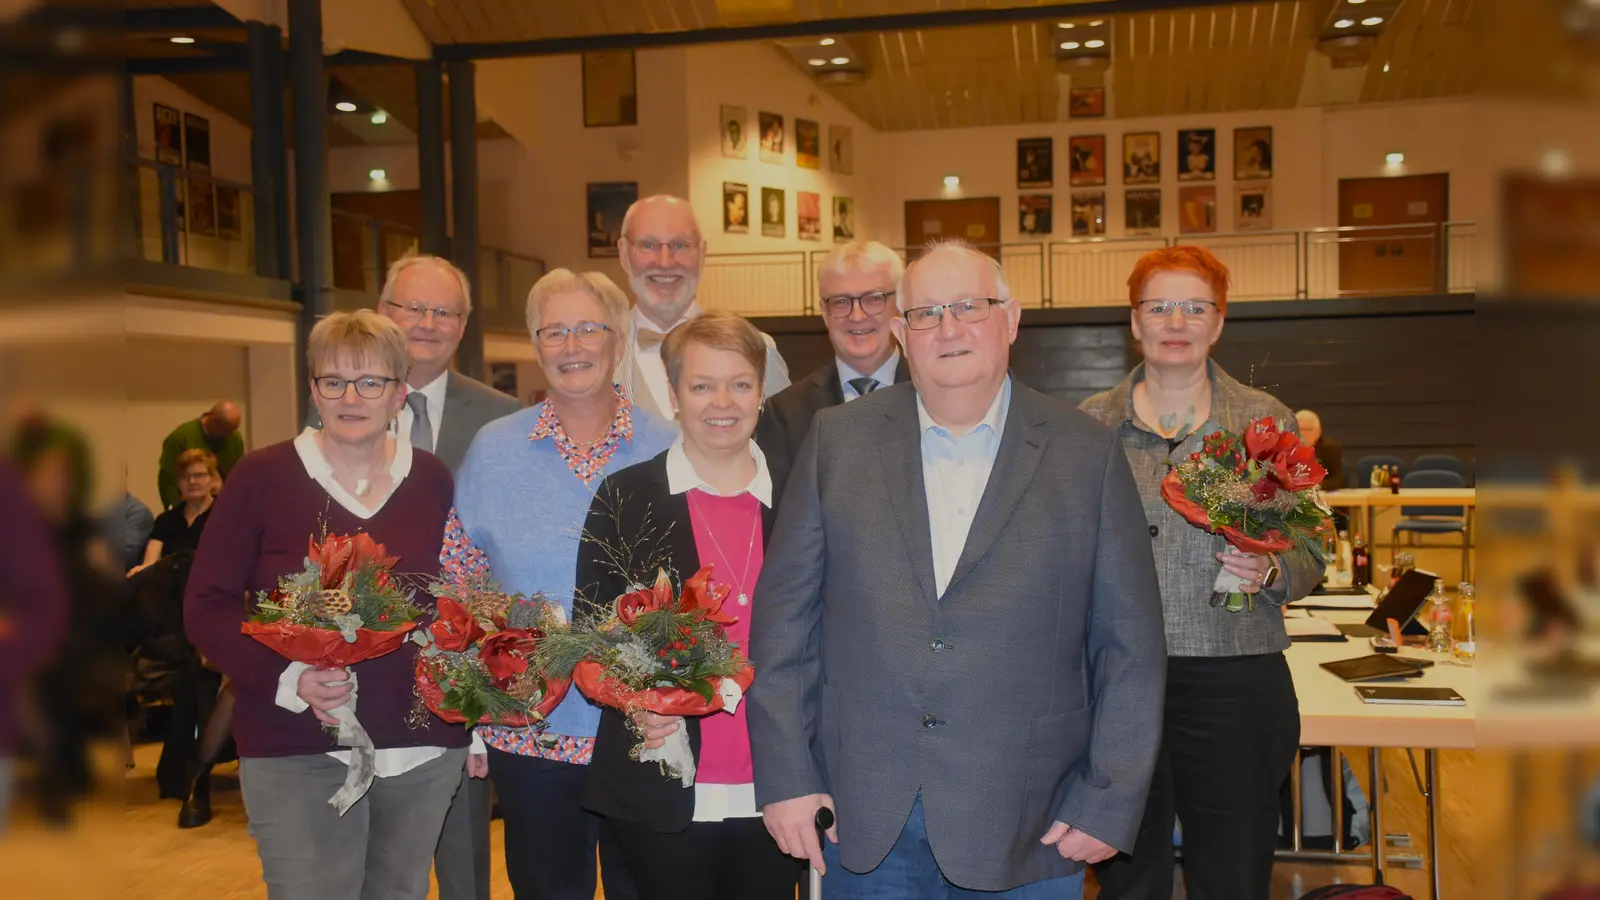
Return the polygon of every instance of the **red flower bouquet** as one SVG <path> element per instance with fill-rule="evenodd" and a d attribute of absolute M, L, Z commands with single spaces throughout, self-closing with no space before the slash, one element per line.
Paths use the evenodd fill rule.
<path fill-rule="evenodd" d="M 723 709 L 733 711 L 752 682 L 755 670 L 737 646 L 729 641 L 724 626 L 735 621 L 721 611 L 729 588 L 711 583 L 712 567 L 707 566 L 685 581 L 675 600 L 670 576 L 660 570 L 653 586 L 637 586 L 615 600 L 613 615 L 590 630 L 574 629 L 561 639 L 546 642 L 545 671 L 551 675 L 570 670 L 575 684 L 588 698 L 629 715 L 642 710 L 670 716 L 704 716 Z M 633 750 L 635 759 L 659 762 L 664 773 L 692 786 L 695 766 L 685 730 L 680 729 L 658 750 Z"/>
<path fill-rule="evenodd" d="M 422 612 L 411 600 L 411 594 L 396 583 L 392 573 L 397 560 L 365 533 L 325 536 L 320 543 L 311 538 L 304 571 L 280 578 L 277 588 L 258 594 L 258 611 L 241 625 L 241 631 L 292 661 L 319 668 L 343 668 L 381 656 L 400 648 Z M 362 797 L 375 775 L 375 751 L 369 735 L 356 719 L 358 684 L 345 704 L 327 713 L 338 721 L 335 733 L 338 744 L 353 749 L 345 782 L 329 801 L 341 816 Z"/>
<path fill-rule="evenodd" d="M 1173 467 L 1161 484 L 1161 494 L 1171 507 L 1191 524 L 1225 537 L 1232 546 L 1247 553 L 1270 554 L 1300 547 L 1322 557 L 1319 533 L 1332 513 L 1320 498 L 1320 486 L 1326 474 L 1310 446 L 1301 444 L 1294 433 L 1280 432 L 1272 416 L 1251 421 L 1242 436 L 1219 430 L 1205 437 L 1202 451 L 1191 454 L 1189 460 Z M 1212 606 L 1224 605 L 1231 613 L 1254 607 L 1252 598 L 1238 589 L 1242 581 L 1223 568 L 1214 587 Z"/>
<path fill-rule="evenodd" d="M 415 676 L 419 697 L 426 708 L 447 722 L 522 727 L 538 724 L 563 701 L 570 686 L 570 678 L 548 678 L 534 662 L 541 643 L 550 634 L 567 630 L 564 611 L 542 596 L 507 595 L 485 580 L 449 585 L 438 583 L 429 588 L 437 598 L 437 616 L 427 629 L 416 632 L 411 639 L 424 648 L 418 658 Z"/>

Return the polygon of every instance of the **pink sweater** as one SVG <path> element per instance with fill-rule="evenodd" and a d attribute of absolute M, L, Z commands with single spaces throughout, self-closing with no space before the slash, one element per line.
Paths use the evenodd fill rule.
<path fill-rule="evenodd" d="M 729 585 L 729 593 L 722 610 L 738 620 L 727 627 L 729 639 L 742 649 L 748 649 L 751 604 L 740 605 L 739 596 L 752 597 L 764 558 L 760 500 L 748 493 L 723 498 L 694 488 L 688 495 L 690 514 L 700 566 L 713 565 L 713 582 Z M 700 719 L 701 747 L 695 779 L 708 784 L 748 784 L 754 782 L 745 704 L 741 702 L 735 715 L 719 712 Z"/>

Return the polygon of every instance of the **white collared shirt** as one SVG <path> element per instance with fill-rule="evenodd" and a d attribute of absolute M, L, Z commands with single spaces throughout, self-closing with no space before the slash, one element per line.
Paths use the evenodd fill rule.
<path fill-rule="evenodd" d="M 662 357 L 660 345 L 646 349 L 639 345 L 635 337 L 635 362 L 638 374 L 650 392 L 658 410 L 669 417 L 672 407 L 669 384 Z M 644 330 L 663 334 L 671 331 L 670 327 L 664 331 L 648 318 L 636 307 L 634 311 L 634 323 L 635 333 Z M 671 327 L 675 327 L 700 315 L 700 309 L 697 302 L 692 302 L 685 312 Z"/>
<path fill-rule="evenodd" d="M 900 353 L 896 350 L 880 368 L 872 373 L 860 373 L 847 363 L 836 358 L 835 362 L 840 378 L 844 398 L 847 403 L 862 396 L 850 385 L 850 380 L 868 375 L 878 382 L 880 389 L 894 384 L 900 360 Z"/>
<path fill-rule="evenodd" d="M 369 508 L 342 486 L 334 477 L 332 469 L 316 441 L 317 428 L 306 427 L 293 443 L 308 476 L 317 481 L 336 503 L 362 520 L 369 520 L 382 509 L 409 473 L 413 458 L 412 447 L 407 440 L 394 440 L 394 457 L 389 466 L 390 486 L 375 507 Z M 375 770 L 377 777 L 391 777 L 402 774 L 441 756 L 446 752 L 443 747 L 418 747 L 380 749 L 375 752 Z M 301 662 L 291 662 L 280 676 L 275 702 L 279 706 L 297 714 L 307 711 L 310 707 L 298 694 L 298 683 L 301 673 L 312 666 Z M 351 751 L 330 751 L 328 755 L 348 765 Z M 471 753 L 486 753 L 481 741 L 474 730 Z"/>
<path fill-rule="evenodd" d="M 1008 376 L 980 423 L 964 435 L 956 435 L 931 420 L 919 393 L 917 404 L 925 495 L 928 509 L 932 553 L 937 593 L 942 596 L 949 584 L 964 549 L 969 533 L 996 459 L 1008 412 L 1012 386 Z"/>
<path fill-rule="evenodd" d="M 756 805 L 753 784 L 709 784 L 697 780 L 694 786 L 695 802 L 692 820 L 698 822 L 715 822 L 735 818 L 751 818 L 761 815 Z M 708 484 L 695 470 L 685 451 L 684 438 L 680 435 L 669 449 L 666 462 L 669 494 L 678 495 L 696 489 L 718 496 L 725 496 Z M 749 443 L 751 456 L 755 463 L 755 473 L 745 487 L 726 496 L 736 496 L 746 493 L 753 495 L 762 505 L 772 508 L 772 481 L 764 455 L 753 439 Z"/>
<path fill-rule="evenodd" d="M 418 388 L 410 388 L 411 392 L 422 394 L 426 399 L 425 409 L 427 413 L 432 433 L 432 445 L 428 450 L 436 453 L 444 415 L 449 371 L 447 370 L 428 384 Z M 409 443 L 414 415 L 409 404 L 404 404 L 397 418 L 393 434 Z"/>

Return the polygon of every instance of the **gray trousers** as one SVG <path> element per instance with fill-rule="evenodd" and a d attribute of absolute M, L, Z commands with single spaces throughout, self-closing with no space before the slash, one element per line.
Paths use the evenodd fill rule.
<path fill-rule="evenodd" d="M 251 834 L 257 843 L 269 900 L 425 900 L 429 890 L 429 865 L 450 800 L 459 784 L 467 750 L 460 747 L 401 775 L 375 779 L 366 795 L 341 818 L 327 802 L 343 783 L 347 766 L 324 754 L 279 758 L 248 758 L 240 761 L 240 781 Z"/>
<path fill-rule="evenodd" d="M 489 778 L 477 779 L 468 777 L 463 769 L 460 785 L 451 803 L 440 834 L 435 855 L 435 873 L 439 886 L 439 900 L 489 900 L 490 872 L 490 825 L 492 806 L 492 788 Z"/>

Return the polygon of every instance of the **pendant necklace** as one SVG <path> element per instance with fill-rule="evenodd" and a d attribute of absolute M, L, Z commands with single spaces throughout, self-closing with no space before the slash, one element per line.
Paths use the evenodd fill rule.
<path fill-rule="evenodd" d="M 738 606 L 748 606 L 749 598 L 747 587 L 753 556 L 754 537 L 760 528 L 761 520 L 758 507 L 758 512 L 751 531 L 744 568 L 739 582 L 741 589 L 736 598 Z M 710 528 L 708 523 L 707 531 L 719 556 L 731 572 L 732 567 L 731 561 L 720 546 L 714 530 Z"/>

